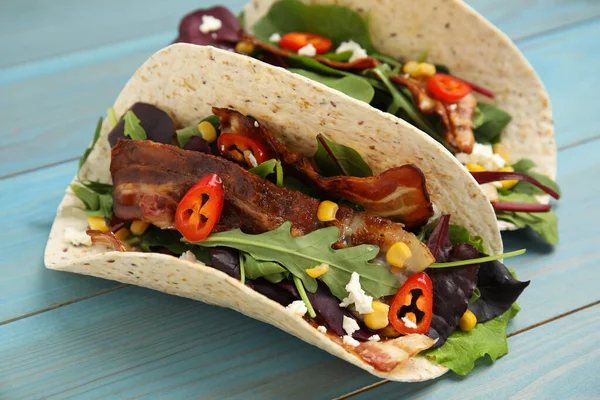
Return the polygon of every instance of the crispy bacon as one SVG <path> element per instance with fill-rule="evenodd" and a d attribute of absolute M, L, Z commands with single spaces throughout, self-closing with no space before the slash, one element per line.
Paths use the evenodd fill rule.
<path fill-rule="evenodd" d="M 291 221 L 293 236 L 303 235 L 321 226 L 316 217 L 319 201 L 298 192 L 279 187 L 226 159 L 198 152 L 186 151 L 174 146 L 144 141 L 122 141 L 112 150 L 111 172 L 114 186 L 113 193 L 114 213 L 123 220 L 140 220 L 152 223 L 162 228 L 172 228 L 176 208 L 180 199 L 199 178 L 209 173 L 217 173 L 224 182 L 225 202 L 220 220 L 213 232 L 241 228 L 245 233 L 256 234 L 276 229 L 285 221 Z M 342 206 L 338 212 L 341 224 L 331 223 L 339 229 L 338 248 L 365 243 L 380 245 L 385 249 L 398 240 L 404 241 L 412 249 L 412 256 L 404 267 L 412 271 L 421 271 L 434 261 L 428 249 L 413 234 L 403 230 L 402 225 L 367 212 L 358 212 Z"/>
<path fill-rule="evenodd" d="M 232 132 L 252 137 L 266 144 L 270 154 L 277 156 L 285 166 L 291 169 L 300 177 L 313 186 L 330 195 L 342 198 L 363 206 L 366 210 L 404 224 L 410 228 L 422 225 L 433 215 L 433 209 L 426 188 L 425 177 L 417 167 L 409 164 L 390 169 L 377 176 L 360 178 L 347 176 L 323 177 L 318 174 L 309 160 L 297 153 L 289 150 L 278 140 L 261 124 L 254 124 L 254 120 L 235 111 L 226 109 L 213 108 L 213 113 L 221 118 L 221 131 Z"/>
<path fill-rule="evenodd" d="M 331 60 L 325 57 L 319 56 L 314 56 L 313 58 L 321 63 L 336 69 L 349 70 L 360 70 L 373 68 L 377 66 L 378 62 L 373 58 L 369 57 L 355 60 L 351 62 L 347 62 Z M 246 33 L 241 33 L 242 40 L 250 42 L 256 46 L 265 50 L 269 53 L 284 57 L 290 57 L 298 54 L 297 53 L 266 43 Z"/>
<path fill-rule="evenodd" d="M 436 113 L 440 116 L 445 128 L 445 140 L 453 149 L 469 154 L 472 152 L 475 140 L 472 128 L 472 121 L 477 103 L 475 97 L 470 93 L 455 103 L 447 103 L 429 96 L 426 86 L 426 80 L 419 80 L 398 75 L 389 77 L 393 81 L 408 88 L 413 95 L 417 106 L 423 113 L 428 114 Z"/>
<path fill-rule="evenodd" d="M 357 346 L 355 350 L 358 355 L 366 362 L 371 365 L 376 369 L 383 372 L 389 372 L 418 353 L 431 347 L 436 341 L 424 335 L 413 334 L 380 342 L 364 342 Z"/>
<path fill-rule="evenodd" d="M 120 240 L 111 232 L 106 232 L 98 230 L 87 230 L 86 233 L 91 238 L 93 245 L 103 245 L 117 251 L 124 252 L 128 251 L 128 246 Z"/>

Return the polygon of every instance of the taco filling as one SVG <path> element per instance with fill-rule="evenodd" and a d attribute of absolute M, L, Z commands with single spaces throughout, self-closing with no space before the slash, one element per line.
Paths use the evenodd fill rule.
<path fill-rule="evenodd" d="M 335 5 L 306 5 L 296 0 L 274 1 L 268 12 L 245 31 L 243 13 L 237 18 L 225 8 L 219 6 L 195 11 L 184 17 L 179 25 L 179 35 L 175 41 L 203 45 L 210 45 L 244 54 L 312 79 L 405 120 L 429 135 L 454 154 L 476 178 L 496 211 L 500 229 L 532 228 L 542 239 L 551 244 L 558 243 L 557 218 L 547 203 L 546 195 L 559 199 L 560 190 L 550 177 L 531 171 L 537 165 L 529 159 L 512 159 L 502 143 L 503 131 L 512 118 L 510 114 L 492 104 L 495 94 L 490 90 L 451 74 L 452 66 L 436 64 L 436 60 L 428 60 L 427 49 L 415 60 L 399 60 L 381 53 L 373 44 L 366 21 L 361 16 L 350 9 Z"/>
<path fill-rule="evenodd" d="M 475 360 L 488 354 L 494 359 L 507 353 L 506 324 L 519 311 L 515 301 L 530 282 L 518 282 L 499 260 L 516 254 L 489 256 L 480 237 L 472 236 L 465 228 L 450 224 L 450 215 L 436 215 L 427 190 L 424 174 L 412 164 L 396 167 L 376 175 L 356 151 L 319 135 L 317 152 L 308 159 L 287 146 L 282 138 L 268 128 L 268 121 L 259 121 L 230 109 L 212 108 L 213 115 L 180 130 L 166 112 L 148 103 L 135 103 L 118 122 L 113 112 L 109 112 L 113 127 L 107 139 L 112 147 L 110 169 L 112 185 L 80 180 L 70 188 L 83 203 L 88 220 L 89 242 L 72 232 L 68 236 L 74 245 L 100 244 L 122 252 L 154 252 L 204 264 L 221 271 L 300 316 L 315 329 L 380 372 L 392 371 L 414 356 L 424 357 L 464 375 L 473 368 Z M 84 164 L 91 148 L 81 158 Z"/>

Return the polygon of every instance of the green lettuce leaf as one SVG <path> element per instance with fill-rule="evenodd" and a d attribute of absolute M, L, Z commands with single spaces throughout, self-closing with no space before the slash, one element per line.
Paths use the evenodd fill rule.
<path fill-rule="evenodd" d="M 314 293 L 317 289 L 317 281 L 308 275 L 305 270 L 324 263 L 330 266 L 329 271 L 320 278 L 329 288 L 334 296 L 341 300 L 347 296 L 346 285 L 350 280 L 352 272 L 359 273 L 362 287 L 368 295 L 377 298 L 396 293 L 400 285 L 396 278 L 384 267 L 370 263 L 377 255 L 379 251 L 378 246 L 368 245 L 362 245 L 336 250 L 331 247 L 338 239 L 338 229 L 334 227 L 319 229 L 308 234 L 294 238 L 290 233 L 291 224 L 286 222 L 275 230 L 256 235 L 245 234 L 238 229 L 209 235 L 204 241 L 195 243 L 200 246 L 208 247 L 223 246 L 237 249 L 247 253 L 257 260 L 275 262 L 279 264 L 301 280 L 307 290 Z"/>
<path fill-rule="evenodd" d="M 318 147 L 313 159 L 321 171 L 324 176 L 338 176 L 343 175 L 347 176 L 364 177 L 374 176 L 372 170 L 357 151 L 349 147 L 332 142 L 322 133 L 317 136 Z"/>
<path fill-rule="evenodd" d="M 295 73 L 310 79 L 321 83 L 333 89 L 335 89 L 362 102 L 370 103 L 373 98 L 375 93 L 374 89 L 367 80 L 359 76 L 351 75 L 340 77 L 325 76 L 314 72 L 302 69 L 291 68 L 288 70 Z"/>
<path fill-rule="evenodd" d="M 500 316 L 490 321 L 476 325 L 474 329 L 469 332 L 465 332 L 458 329 L 450 335 L 444 345 L 437 349 L 425 352 L 421 355 L 432 361 L 447 367 L 459 375 L 465 375 L 475 367 L 475 360 L 488 356 L 494 361 L 508 353 L 508 345 L 506 337 L 506 330 L 509 321 L 516 316 L 520 309 L 517 303 L 514 303 L 509 310 Z"/>

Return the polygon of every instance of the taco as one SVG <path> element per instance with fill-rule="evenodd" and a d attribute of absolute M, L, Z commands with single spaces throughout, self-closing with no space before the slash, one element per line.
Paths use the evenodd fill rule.
<path fill-rule="evenodd" d="M 254 57 L 317 81 L 404 119 L 440 142 L 464 164 L 480 184 L 496 211 L 500 229 L 532 228 L 542 239 L 551 244 L 558 243 L 557 217 L 551 210 L 548 194 L 558 199 L 560 192 L 554 180 L 556 169 L 556 152 L 549 98 L 537 74 L 511 40 L 462 1 L 424 1 L 306 0 L 251 0 L 238 19 L 223 7 L 195 11 L 182 19 L 176 41 L 227 48 Z"/>
<path fill-rule="evenodd" d="M 506 353 L 506 325 L 518 310 L 515 300 L 529 283 L 517 281 L 500 261 L 502 245 L 493 210 L 475 180 L 439 144 L 404 121 L 311 80 L 245 56 L 207 46 L 176 44 L 155 53 L 131 78 L 110 110 L 108 120 L 99 122 L 92 144 L 82 157 L 79 170 L 58 210 L 44 255 L 47 268 L 95 276 L 132 284 L 229 308 L 275 326 L 377 376 L 400 381 L 417 381 L 434 378 L 450 369 L 465 375 L 479 358 L 489 354 L 493 359 Z"/>

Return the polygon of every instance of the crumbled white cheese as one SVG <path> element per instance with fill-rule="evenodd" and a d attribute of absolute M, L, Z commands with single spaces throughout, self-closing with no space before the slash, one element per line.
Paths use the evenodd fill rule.
<path fill-rule="evenodd" d="M 87 246 L 91 246 L 92 242 L 91 237 L 84 231 L 80 231 L 75 229 L 71 227 L 67 227 L 64 232 L 64 237 L 66 241 L 76 246 L 82 245 Z"/>
<path fill-rule="evenodd" d="M 256 121 L 254 121 L 254 127 L 259 128 L 259 123 Z"/>
<path fill-rule="evenodd" d="M 456 157 L 461 163 L 465 164 L 469 163 L 481 165 L 487 171 L 495 171 L 505 166 L 506 162 L 500 155 L 493 153 L 492 145 L 487 145 L 475 143 L 471 154 L 461 153 L 457 153 Z"/>
<path fill-rule="evenodd" d="M 278 43 L 279 43 L 281 39 L 281 35 L 278 33 L 273 33 L 269 38 L 269 42 Z"/>
<path fill-rule="evenodd" d="M 351 337 L 351 336 L 346 335 L 344 336 L 343 337 L 343 344 L 348 345 L 354 347 L 356 347 L 360 345 L 360 342 Z"/>
<path fill-rule="evenodd" d="M 298 50 L 298 55 L 302 55 L 312 57 L 316 56 L 317 52 L 316 53 L 316 48 L 310 43 L 306 45 Z"/>
<path fill-rule="evenodd" d="M 346 333 L 351 336 L 354 332 L 358 331 L 360 328 L 356 320 L 347 316 L 343 316 L 343 328 Z"/>
<path fill-rule="evenodd" d="M 457 104 L 452 104 L 448 106 L 448 108 L 451 112 L 452 111 L 456 110 L 457 106 Z"/>
<path fill-rule="evenodd" d="M 181 254 L 180 259 L 195 263 L 196 261 L 197 263 L 197 259 L 195 256 L 193 252 L 188 250 L 188 251 L 185 252 Z"/>
<path fill-rule="evenodd" d="M 376 341 L 376 342 L 380 341 L 380 336 L 376 334 L 373 335 L 368 338 L 368 341 Z"/>
<path fill-rule="evenodd" d="M 322 333 L 326 333 L 327 332 L 327 328 L 325 326 L 319 325 L 317 328 L 318 331 Z"/>
<path fill-rule="evenodd" d="M 409 328 L 413 329 L 417 328 L 417 325 L 412 321 L 406 317 L 402 317 L 401 319 L 406 327 Z"/>
<path fill-rule="evenodd" d="M 491 183 L 487 183 L 485 184 L 481 184 L 480 187 L 489 201 L 498 201 L 499 198 L 497 188 Z"/>
<path fill-rule="evenodd" d="M 222 21 L 212 16 L 208 15 L 203 15 L 202 18 L 202 22 L 199 28 L 200 31 L 205 34 L 211 32 L 219 30 L 222 26 Z"/>
<path fill-rule="evenodd" d="M 342 42 L 336 50 L 336 54 L 348 51 L 352 51 L 352 55 L 349 60 L 349 63 L 360 59 L 367 58 L 368 56 L 365 50 L 357 43 L 352 40 Z"/>
<path fill-rule="evenodd" d="M 340 306 L 343 307 L 347 307 L 352 304 L 354 304 L 356 311 L 360 314 L 367 314 L 373 312 L 372 303 L 373 299 L 371 296 L 367 296 L 360 284 L 360 275 L 354 271 L 349 282 L 345 287 L 348 292 L 348 297 L 344 298 Z"/>
<path fill-rule="evenodd" d="M 305 304 L 302 300 L 296 300 L 289 304 L 286 308 L 287 309 L 291 311 L 292 313 L 301 317 L 305 315 L 307 312 L 307 308 Z"/>

